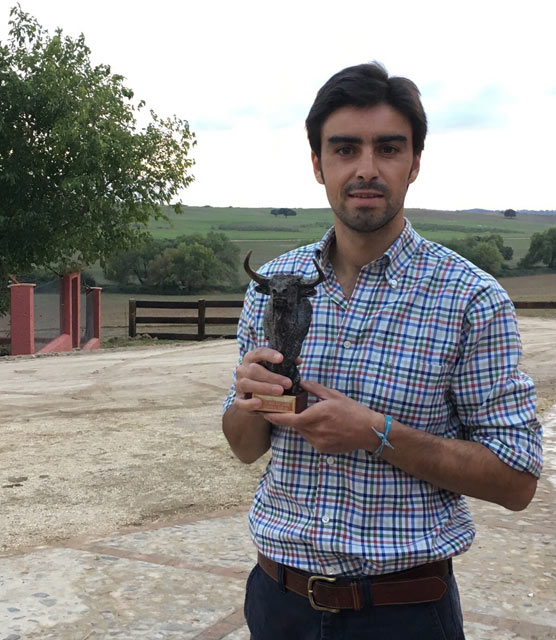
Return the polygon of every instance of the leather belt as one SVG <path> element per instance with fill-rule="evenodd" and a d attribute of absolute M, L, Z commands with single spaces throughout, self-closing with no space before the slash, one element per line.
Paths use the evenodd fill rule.
<path fill-rule="evenodd" d="M 451 565 L 450 560 L 442 560 L 400 572 L 368 577 L 361 579 L 339 578 L 320 575 L 307 575 L 283 565 L 283 583 L 285 588 L 309 599 L 311 606 L 317 610 L 337 613 L 341 610 L 360 610 L 367 605 L 397 605 L 433 602 L 441 599 L 447 590 L 447 586 L 443 578 L 449 574 Z M 278 583 L 279 577 L 280 565 L 258 552 L 258 563 L 265 573 Z"/>

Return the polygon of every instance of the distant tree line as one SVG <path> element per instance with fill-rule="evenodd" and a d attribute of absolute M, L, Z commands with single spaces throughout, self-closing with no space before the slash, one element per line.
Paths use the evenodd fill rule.
<path fill-rule="evenodd" d="M 211 232 L 206 235 L 199 234 L 180 236 L 174 239 L 151 239 L 136 248 L 114 254 L 109 259 L 104 270 L 105 277 L 125 287 L 131 285 L 139 285 L 146 290 L 154 289 L 165 292 L 196 293 L 210 289 L 234 288 L 238 286 L 239 250 L 224 233 Z"/>

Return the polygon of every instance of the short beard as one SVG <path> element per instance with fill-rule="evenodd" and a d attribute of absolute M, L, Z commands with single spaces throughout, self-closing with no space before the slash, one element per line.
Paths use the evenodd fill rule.
<path fill-rule="evenodd" d="M 341 222 L 347 227 L 357 232 L 364 233 L 369 233 L 377 231 L 381 229 L 394 219 L 403 206 L 403 202 L 393 202 L 389 200 L 390 192 L 387 186 L 376 182 L 372 182 L 368 184 L 356 183 L 358 184 L 347 184 L 342 190 L 342 194 L 344 201 L 348 199 L 350 192 L 358 190 L 371 190 L 378 191 L 383 194 L 384 198 L 380 203 L 386 206 L 380 213 L 376 208 L 370 207 L 360 207 L 356 208 L 356 213 L 349 213 L 346 207 L 339 208 L 334 212 Z"/>
<path fill-rule="evenodd" d="M 356 216 L 347 213 L 346 209 L 340 209 L 334 212 L 340 221 L 347 227 L 354 231 L 362 233 L 370 233 L 380 230 L 394 219 L 400 210 L 400 207 L 392 207 L 388 206 L 379 217 L 373 215 L 374 210 L 370 208 L 361 208 Z"/>

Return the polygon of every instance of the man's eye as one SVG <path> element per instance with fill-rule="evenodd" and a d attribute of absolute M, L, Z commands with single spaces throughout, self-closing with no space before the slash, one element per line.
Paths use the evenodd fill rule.
<path fill-rule="evenodd" d="M 336 153 L 343 156 L 352 154 L 353 153 L 353 149 L 352 148 L 348 146 L 343 146 L 345 147 L 341 147 L 336 150 Z"/>
<path fill-rule="evenodd" d="M 396 153 L 397 152 L 397 148 L 392 145 L 386 144 L 381 146 L 381 152 L 386 155 L 391 155 Z"/>

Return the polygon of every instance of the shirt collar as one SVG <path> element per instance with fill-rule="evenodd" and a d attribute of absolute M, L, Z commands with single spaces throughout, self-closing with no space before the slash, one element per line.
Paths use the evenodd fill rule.
<path fill-rule="evenodd" d="M 409 220 L 406 217 L 404 228 L 399 236 L 380 258 L 362 268 L 369 270 L 372 269 L 376 271 L 377 268 L 384 272 L 384 276 L 388 281 L 397 280 L 406 270 L 415 252 L 424 240 L 413 228 Z M 317 245 L 315 252 L 315 257 L 326 273 L 327 269 L 332 269 L 329 258 L 330 249 L 335 239 L 335 231 L 333 226 L 326 233 Z"/>

